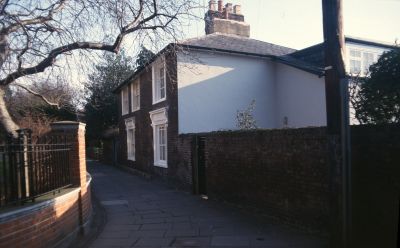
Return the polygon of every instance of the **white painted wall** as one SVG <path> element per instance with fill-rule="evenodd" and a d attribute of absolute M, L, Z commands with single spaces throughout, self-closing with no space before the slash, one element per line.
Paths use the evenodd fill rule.
<path fill-rule="evenodd" d="M 252 57 L 217 53 L 194 52 L 192 51 L 189 56 L 182 53 L 178 53 L 178 99 L 179 133 L 205 132 L 230 129 L 231 130 L 237 129 L 236 124 L 236 116 L 237 110 L 242 110 L 248 107 L 252 100 L 256 99 L 256 104 L 254 115 L 258 125 L 261 128 L 272 128 L 275 126 L 274 71 L 274 62 Z"/>
<path fill-rule="evenodd" d="M 260 128 L 280 128 L 287 127 L 291 128 L 317 126 L 326 126 L 325 88 L 324 79 L 310 73 L 282 64 L 263 59 L 253 57 L 209 52 L 192 52 L 188 55 L 182 53 L 178 53 L 178 99 L 179 133 L 206 132 L 221 130 L 236 130 L 236 116 L 237 110 L 242 110 L 249 106 L 252 100 L 256 99 L 256 107 L 254 115 Z M 389 49 L 355 43 L 347 42 L 347 54 L 352 49 L 376 53 L 376 58 Z M 354 109 L 351 108 L 351 123 L 356 124 L 354 120 Z M 287 126 L 283 121 L 287 117 Z M 349 69 L 347 56 L 346 67 Z"/>
<path fill-rule="evenodd" d="M 325 87 L 324 78 L 283 64 L 277 63 L 276 66 L 276 105 L 277 109 L 276 116 L 276 128 L 288 127 L 293 128 L 315 126 L 326 126 L 326 120 Z M 284 124 L 284 118 L 287 117 L 288 123 L 287 127 Z"/>

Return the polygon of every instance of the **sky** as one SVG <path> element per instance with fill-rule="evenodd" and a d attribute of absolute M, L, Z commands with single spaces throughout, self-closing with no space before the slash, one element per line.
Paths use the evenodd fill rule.
<path fill-rule="evenodd" d="M 224 4 L 229 2 L 242 5 L 242 12 L 245 17 L 245 21 L 250 24 L 251 38 L 260 40 L 297 49 L 304 48 L 322 42 L 323 38 L 322 19 L 322 0 L 225 0 Z M 343 0 L 343 11 L 344 31 L 345 35 L 381 41 L 394 44 L 396 38 L 400 40 L 400 0 Z M 198 20 L 185 30 L 185 36 L 189 38 L 204 35 L 204 21 Z M 208 5 L 208 0 L 199 0 L 201 4 Z"/>
<path fill-rule="evenodd" d="M 296 49 L 300 49 L 320 43 L 323 39 L 322 18 L 322 0 L 224 0 L 224 4 L 228 2 L 241 5 L 246 22 L 250 24 L 251 34 L 251 38 L 260 40 Z M 381 41 L 393 44 L 397 37 L 400 42 L 400 0 L 343 0 L 344 6 L 344 29 L 345 35 Z M 191 38 L 204 35 L 204 15 L 207 8 L 198 8 L 195 14 L 199 17 L 190 21 L 182 21 L 186 24 L 182 28 L 183 33 L 181 38 Z M 83 88 L 82 82 L 87 81 L 87 74 L 91 72 L 87 67 L 80 67 L 78 62 L 76 68 L 70 68 L 75 73 L 70 73 L 69 81 L 76 82 L 73 84 Z M 128 56 L 134 56 L 136 53 L 134 46 L 126 46 Z M 208 0 L 197 0 L 202 5 L 208 7 Z M 158 44 L 162 47 L 166 44 Z"/>

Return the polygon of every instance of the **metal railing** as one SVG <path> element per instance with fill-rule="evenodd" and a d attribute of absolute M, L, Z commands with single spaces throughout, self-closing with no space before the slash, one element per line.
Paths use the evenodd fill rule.
<path fill-rule="evenodd" d="M 71 186 L 70 151 L 70 147 L 67 143 L 47 144 L 31 144 L 29 135 L 24 137 L 25 132 L 16 140 L 0 146 L 0 207 L 15 204 L 22 204 L 28 201 L 33 201 L 38 197 L 51 192 L 54 192 L 63 188 Z"/>

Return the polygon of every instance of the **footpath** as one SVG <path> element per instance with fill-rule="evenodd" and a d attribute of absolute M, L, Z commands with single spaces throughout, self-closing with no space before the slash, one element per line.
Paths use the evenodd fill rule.
<path fill-rule="evenodd" d="M 92 185 L 94 194 L 106 212 L 106 223 L 103 230 L 91 244 L 90 248 L 121 247 L 149 248 L 176 247 L 226 248 L 256 247 L 273 248 L 317 248 L 326 247 L 325 243 L 319 238 L 288 227 L 260 220 L 252 215 L 244 213 L 234 208 L 221 203 L 202 199 L 189 193 L 172 189 L 158 180 L 148 180 L 122 171 L 116 168 L 91 161 L 88 164 L 88 169 L 93 178 Z"/>

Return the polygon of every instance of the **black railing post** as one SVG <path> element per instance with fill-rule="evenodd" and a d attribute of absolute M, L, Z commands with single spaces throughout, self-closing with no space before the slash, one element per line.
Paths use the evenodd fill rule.
<path fill-rule="evenodd" d="M 18 173 L 16 154 L 16 147 L 17 140 L 16 140 L 11 136 L 9 136 L 8 141 L 8 145 L 9 169 L 9 179 L 10 195 L 8 199 L 6 199 L 6 202 L 14 202 L 18 200 L 18 183 L 17 177 Z"/>
<path fill-rule="evenodd" d="M 31 197 L 35 195 L 34 181 L 35 177 L 34 176 L 33 159 L 33 155 L 32 136 L 32 130 L 30 130 L 28 129 L 26 133 L 27 150 L 27 154 L 28 160 L 27 160 L 29 184 L 28 183 L 29 187 L 29 197 Z M 34 201 L 34 198 L 32 198 L 32 201 Z"/>
<path fill-rule="evenodd" d="M 28 148 L 27 139 L 27 129 L 19 129 L 21 130 L 17 130 L 18 136 L 18 149 L 19 157 L 18 161 L 19 161 L 18 165 L 19 169 L 19 178 L 20 194 L 20 198 L 23 202 L 27 197 L 27 183 L 26 185 L 27 177 L 27 146 Z"/>

